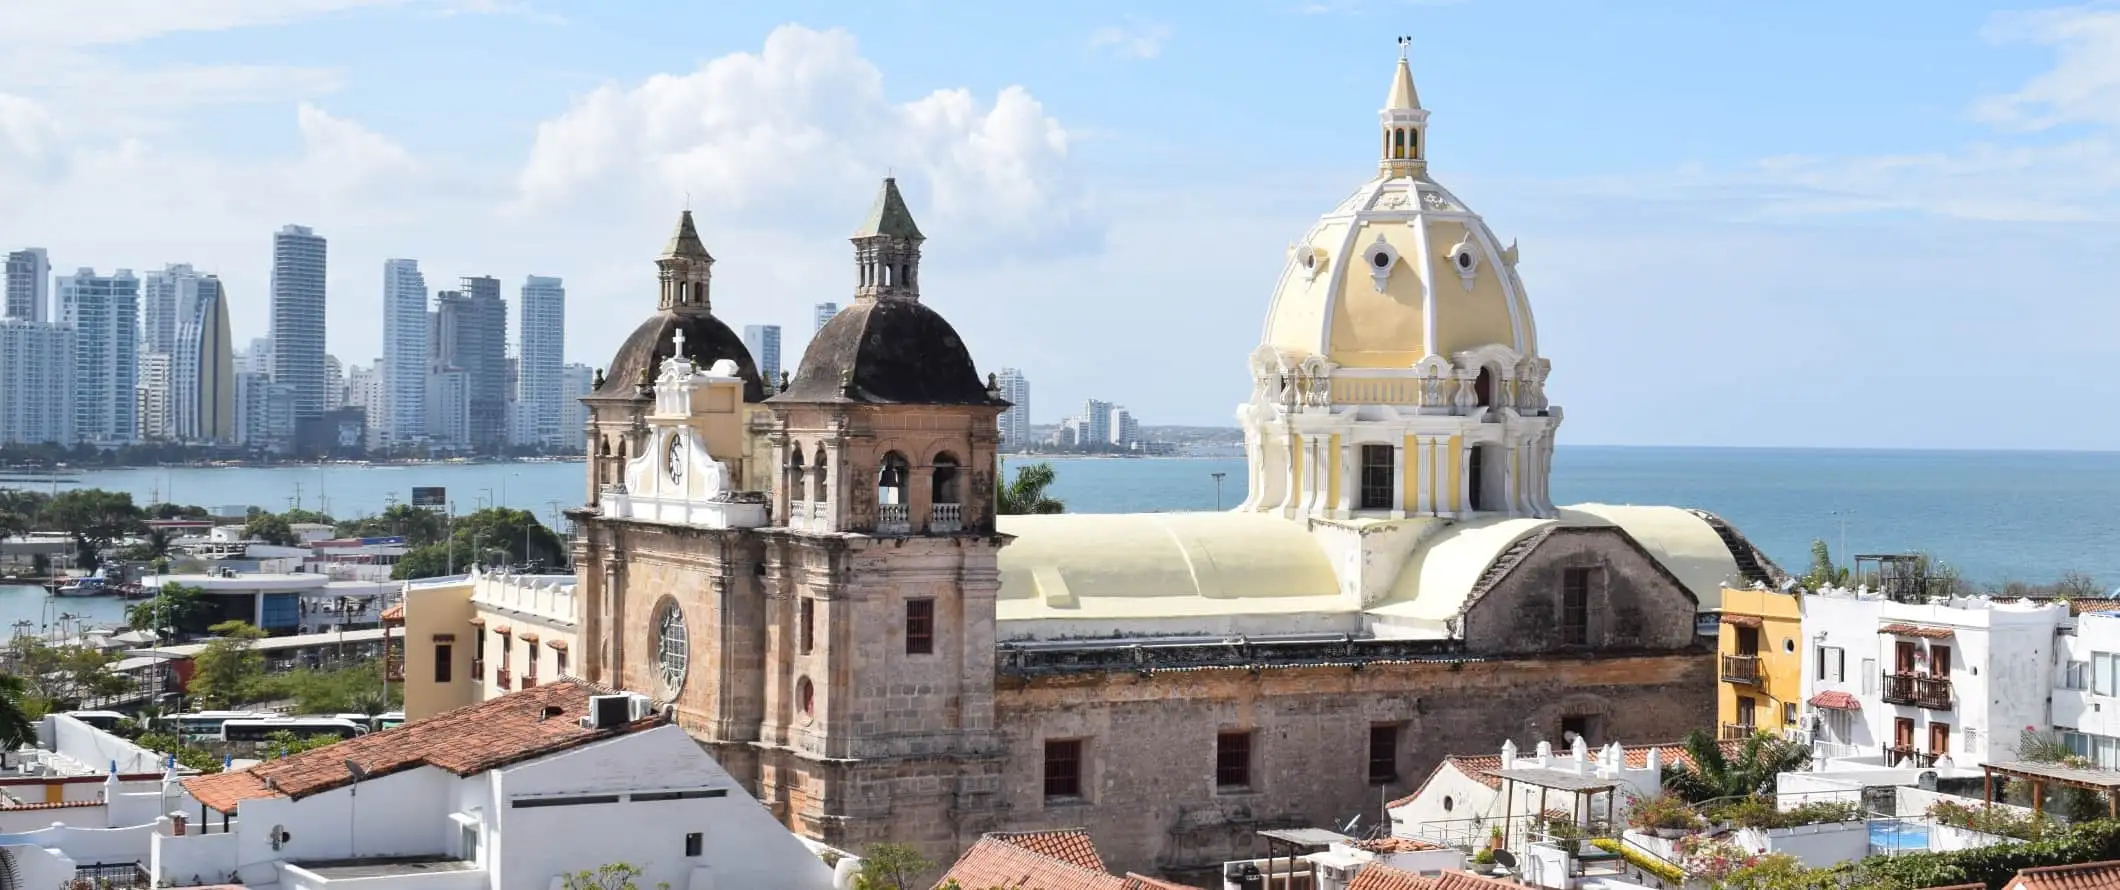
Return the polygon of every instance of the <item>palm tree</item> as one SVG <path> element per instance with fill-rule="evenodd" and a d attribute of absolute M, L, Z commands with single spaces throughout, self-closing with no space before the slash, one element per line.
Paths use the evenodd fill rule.
<path fill-rule="evenodd" d="M 998 491 L 997 513 L 1005 515 L 1041 514 L 1056 514 L 1064 512 L 1064 502 L 1047 496 L 1046 490 L 1055 480 L 1055 471 L 1048 462 L 1017 467 L 1015 479 L 1001 486 Z"/>
<path fill-rule="evenodd" d="M 0 747 L 11 750 L 35 740 L 36 732 L 34 724 L 29 715 L 26 704 L 28 689 L 22 678 L 7 674 L 0 674 Z"/>
<path fill-rule="evenodd" d="M 1666 768 L 1665 787 L 1692 803 L 1731 798 L 1749 797 L 1772 790 L 1780 773 L 1801 770 L 1809 763 L 1810 753 L 1807 747 L 1764 733 L 1756 734 L 1745 740 L 1733 755 L 1726 755 L 1723 745 L 1704 730 L 1694 730 L 1683 743 L 1691 763 L 1674 765 Z"/>

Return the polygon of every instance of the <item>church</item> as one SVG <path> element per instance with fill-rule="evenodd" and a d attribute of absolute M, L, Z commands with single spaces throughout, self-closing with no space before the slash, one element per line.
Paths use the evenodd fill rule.
<path fill-rule="evenodd" d="M 1429 175 L 1429 120 L 1402 55 L 1376 123 L 1377 172 L 1295 239 L 1266 303 L 1260 342 L 1230 360 L 1250 373 L 1251 395 L 1238 409 L 1249 465 L 1246 499 L 1227 513 L 997 516 L 999 388 L 922 289 L 923 233 L 894 181 L 887 179 L 852 239 L 853 301 L 818 332 L 791 378 L 762 380 L 738 336 L 713 313 L 712 257 L 687 211 L 658 261 L 659 306 L 621 346 L 590 396 L 586 504 L 573 512 L 585 679 L 649 694 L 794 831 L 848 849 L 902 841 L 945 863 L 990 831 L 1086 827 L 1115 869 L 1178 874 L 1257 854 L 1252 834 L 1271 828 L 1372 824 L 1446 755 L 1516 743 L 1674 739 L 1715 720 L 1714 615 L 1722 587 L 1778 582 L 1781 572 L 1716 515 L 1675 507 L 1552 505 L 1547 485 L 1562 410 L 1545 397 L 1548 371 L 1514 245 Z"/>

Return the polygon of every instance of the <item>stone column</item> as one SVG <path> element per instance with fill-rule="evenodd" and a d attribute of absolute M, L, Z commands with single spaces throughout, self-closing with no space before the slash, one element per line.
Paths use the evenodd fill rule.
<path fill-rule="evenodd" d="M 1459 452 L 1456 456 L 1458 469 L 1458 482 L 1456 486 L 1454 511 L 1461 515 L 1471 510 L 1471 492 L 1481 481 L 1472 475 L 1471 456 L 1477 446 L 1467 437 L 1462 439 Z M 1487 468 L 1482 467 L 1483 475 Z"/>
<path fill-rule="evenodd" d="M 1343 434 L 1340 438 L 1338 452 L 1334 456 L 1340 471 L 1341 484 L 1338 499 L 1332 515 L 1336 518 L 1348 518 L 1360 503 L 1359 494 L 1361 463 L 1359 458 L 1362 448 L 1360 444 L 1351 441 Z M 1331 448 L 1330 439 L 1326 447 Z"/>
<path fill-rule="evenodd" d="M 1406 459 L 1406 433 L 1402 430 L 1393 437 L 1391 444 L 1391 519 L 1406 519 L 1406 480 L 1414 474 L 1407 472 Z"/>

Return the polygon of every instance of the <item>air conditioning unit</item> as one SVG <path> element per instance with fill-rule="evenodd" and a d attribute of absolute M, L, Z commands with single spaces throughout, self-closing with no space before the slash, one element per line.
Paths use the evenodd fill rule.
<path fill-rule="evenodd" d="M 630 721 L 639 721 L 653 717 L 656 711 L 653 700 L 644 695 L 634 694 L 628 694 L 630 707 L 629 712 Z"/>
<path fill-rule="evenodd" d="M 621 694 L 592 696 L 589 701 L 589 715 L 583 718 L 583 727 L 593 729 L 613 728 L 624 725 L 632 721 L 632 696 Z"/>

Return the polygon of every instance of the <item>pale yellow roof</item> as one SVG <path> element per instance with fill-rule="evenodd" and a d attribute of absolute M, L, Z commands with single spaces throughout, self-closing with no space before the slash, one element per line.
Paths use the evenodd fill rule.
<path fill-rule="evenodd" d="M 1335 575 L 1322 549 L 1302 524 L 1262 514 L 1216 513 L 1161 513 L 1153 514 L 1003 516 L 996 521 L 1000 531 L 1017 537 L 999 556 L 1001 585 L 996 612 L 1001 620 L 1052 618 L 1148 618 L 1211 615 L 1342 611 Z"/>
<path fill-rule="evenodd" d="M 1408 60 L 1402 56 L 1399 60 L 1391 89 L 1384 107 L 1388 110 L 1415 109 L 1420 108 L 1419 100 L 1410 71 Z"/>

